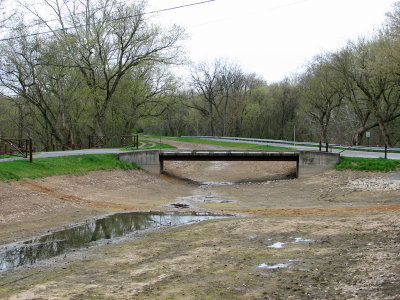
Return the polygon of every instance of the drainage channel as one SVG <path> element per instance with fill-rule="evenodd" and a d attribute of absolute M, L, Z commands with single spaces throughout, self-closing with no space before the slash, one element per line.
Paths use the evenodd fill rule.
<path fill-rule="evenodd" d="M 0 272 L 24 265 L 32 265 L 41 261 L 78 249 L 95 245 L 103 241 L 107 241 L 145 230 L 169 226 L 176 226 L 190 224 L 206 220 L 217 219 L 232 217 L 227 215 L 219 215 L 204 213 L 156 213 L 132 212 L 130 213 L 119 213 L 107 216 L 103 218 L 93 220 L 77 226 L 45 235 L 29 240 L 5 245 L 0 247 Z"/>

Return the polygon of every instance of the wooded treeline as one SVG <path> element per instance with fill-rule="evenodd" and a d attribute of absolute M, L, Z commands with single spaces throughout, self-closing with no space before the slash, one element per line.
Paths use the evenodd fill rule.
<path fill-rule="evenodd" d="M 36 143 L 44 146 L 56 143 L 85 143 L 89 134 L 112 136 L 124 135 L 139 132 L 168 135 L 210 135 L 281 139 L 292 140 L 295 134 L 297 140 L 352 144 L 366 144 L 365 132 L 371 132 L 371 144 L 400 145 L 400 3 L 396 3 L 379 32 L 369 39 L 362 38 L 337 51 L 316 56 L 308 65 L 304 73 L 270 84 L 256 74 L 247 74 L 240 66 L 224 57 L 194 65 L 185 64 L 190 70 L 190 78 L 180 79 L 170 71 L 172 65 L 185 63 L 182 46 L 185 35 L 184 30 L 177 26 L 166 28 L 156 25 L 156 19 L 145 13 L 145 3 L 137 1 L 131 4 L 114 0 L 43 0 L 42 6 L 47 7 L 46 18 L 28 4 L 8 22 L 12 29 L 8 38 L 0 41 L 0 83 L 3 97 L 0 101 L 0 134 L 4 136 L 33 137 Z M 30 12 L 28 19 L 25 12 Z"/>

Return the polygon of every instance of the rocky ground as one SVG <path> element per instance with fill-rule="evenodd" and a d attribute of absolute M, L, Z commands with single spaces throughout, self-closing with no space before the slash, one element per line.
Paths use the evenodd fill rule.
<path fill-rule="evenodd" d="M 258 163 L 220 162 L 168 162 L 165 167 L 170 176 L 155 176 L 142 171 L 96 171 L 83 176 L 56 176 L 43 179 L 0 182 L 0 245 L 23 240 L 78 223 L 97 216 L 120 211 L 205 211 L 238 215 L 233 218 L 209 221 L 180 227 L 157 230 L 137 235 L 133 238 L 73 252 L 30 267 L 21 267 L 0 273 L 0 298 L 19 299 L 111 298 L 166 299 L 309 299 L 398 299 L 400 292 L 400 174 L 396 173 L 315 170 L 298 179 L 291 178 L 295 167 L 292 163 L 272 162 Z M 211 149 L 215 147 L 174 142 L 181 148 Z M 185 209 L 175 208 L 174 204 L 184 204 Z"/>

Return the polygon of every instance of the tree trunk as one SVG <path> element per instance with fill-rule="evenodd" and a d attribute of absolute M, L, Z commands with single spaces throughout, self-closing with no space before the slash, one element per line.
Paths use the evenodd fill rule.
<path fill-rule="evenodd" d="M 374 115 L 378 123 L 380 131 L 386 145 L 390 147 L 391 147 L 391 143 L 389 135 L 387 131 L 386 125 L 385 122 L 381 116 L 381 115 L 379 112 L 378 106 L 377 105 L 375 101 L 372 101 Z"/>
<path fill-rule="evenodd" d="M 361 145 L 362 140 L 363 136 L 366 131 L 366 129 L 365 128 L 361 128 L 355 133 L 354 134 L 352 140 L 352 145 L 357 145 L 357 146 Z"/>
<path fill-rule="evenodd" d="M 378 118 L 377 116 L 379 126 L 381 133 L 386 145 L 390 147 L 392 146 L 391 141 L 389 135 L 387 131 L 386 125 L 380 117 Z"/>
<path fill-rule="evenodd" d="M 94 126 L 95 134 L 98 136 L 102 136 L 104 135 L 101 124 L 101 117 L 96 114 L 94 118 Z"/>
<path fill-rule="evenodd" d="M 210 100 L 209 102 L 209 127 L 211 136 L 214 136 L 214 128 L 213 115 L 212 104 Z"/>

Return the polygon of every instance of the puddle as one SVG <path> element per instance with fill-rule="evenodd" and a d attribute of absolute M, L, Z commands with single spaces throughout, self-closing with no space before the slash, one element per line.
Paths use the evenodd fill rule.
<path fill-rule="evenodd" d="M 263 263 L 259 265 L 258 268 L 276 269 L 281 268 L 286 268 L 290 265 L 288 264 L 282 264 L 282 263 L 274 265 L 268 265 Z"/>
<path fill-rule="evenodd" d="M 268 246 L 268 248 L 272 248 L 279 249 L 283 248 L 283 244 L 284 245 L 287 243 L 277 242 L 272 245 Z"/>
<path fill-rule="evenodd" d="M 231 182 L 214 182 L 210 181 L 212 182 L 201 182 L 201 185 L 206 186 L 229 186 L 234 185 L 237 183 Z"/>
<path fill-rule="evenodd" d="M 293 242 L 277 242 L 269 246 L 268 247 L 268 248 L 272 248 L 279 249 L 283 248 L 284 245 L 288 244 L 292 244 L 308 242 L 315 242 L 315 240 L 310 239 L 306 239 L 299 237 L 295 238 L 290 238 L 294 240 Z M 273 239 L 268 239 L 266 240 L 270 241 Z"/>
<path fill-rule="evenodd" d="M 107 216 L 103 218 L 87 222 L 71 228 L 38 237 L 27 241 L 10 244 L 0 247 L 0 272 L 24 265 L 32 265 L 40 261 L 47 259 L 81 248 L 86 248 L 102 242 L 107 241 L 138 232 L 142 230 L 151 229 L 167 226 L 175 226 L 189 224 L 212 219 L 225 218 L 231 216 L 204 214 L 206 213 L 182 213 L 178 214 L 170 213 L 142 213 L 135 212 L 131 213 L 120 213 Z"/>
<path fill-rule="evenodd" d="M 295 241 L 292 243 L 296 243 L 309 242 L 314 242 L 314 240 L 310 239 L 306 239 L 299 237 L 298 238 L 294 238 Z"/>
<path fill-rule="evenodd" d="M 221 196 L 217 194 L 202 187 L 198 192 L 193 195 L 188 196 L 178 197 L 175 199 L 180 203 L 188 203 L 192 202 L 203 203 L 232 203 L 236 201 L 228 199 L 224 196 Z"/>
<path fill-rule="evenodd" d="M 182 208 L 180 209 L 185 208 L 189 208 L 190 206 L 189 204 L 183 203 L 173 203 L 169 205 L 173 206 L 175 208 Z"/>

